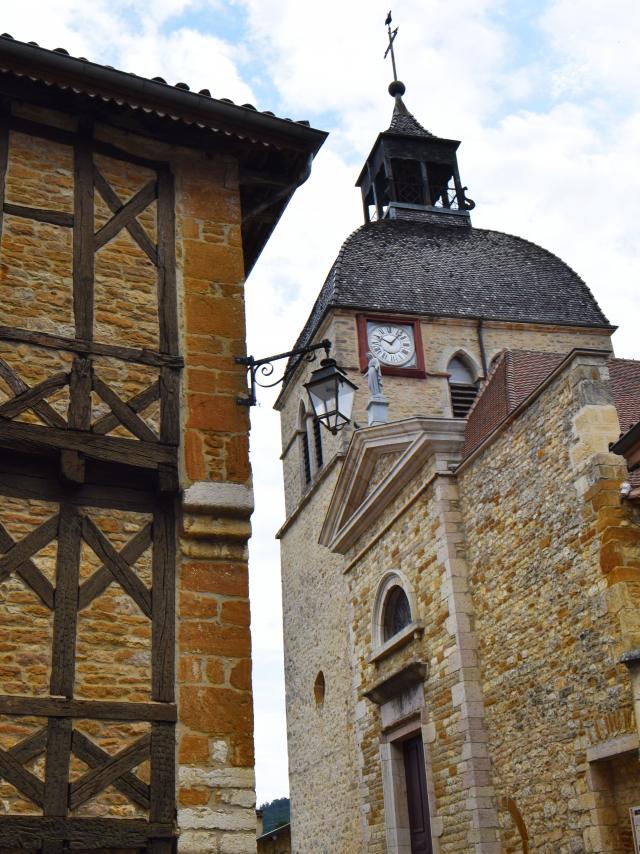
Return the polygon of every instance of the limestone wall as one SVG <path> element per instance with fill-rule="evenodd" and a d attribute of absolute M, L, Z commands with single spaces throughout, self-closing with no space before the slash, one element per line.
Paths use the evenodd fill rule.
<path fill-rule="evenodd" d="M 587 750 L 635 731 L 628 674 L 618 662 L 620 653 L 637 641 L 637 620 L 621 617 L 637 607 L 637 552 L 638 536 L 617 491 L 624 472 L 617 459 L 607 453 L 607 444 L 619 434 L 603 357 L 578 357 L 481 455 L 460 473 L 460 509 L 464 527 L 479 654 L 493 783 L 500 800 L 502 829 L 513 826 L 513 815 L 518 814 L 530 852 L 627 851 L 623 837 L 628 824 L 627 806 L 640 798 L 636 752 L 620 759 L 625 776 L 606 762 L 588 763 Z M 615 576 L 615 568 L 627 563 L 629 568 Z M 615 786 L 624 791 L 623 803 L 616 795 Z"/>
<path fill-rule="evenodd" d="M 466 354 L 478 377 L 482 376 L 482 363 L 477 322 L 450 318 L 424 318 L 420 324 L 424 360 L 427 377 L 423 379 L 391 376 L 383 376 L 384 392 L 389 401 L 389 420 L 399 420 L 417 415 L 451 417 L 450 398 L 446 372 L 449 361 L 459 351 Z M 482 327 L 487 364 L 503 349 L 527 349 L 566 353 L 575 347 L 611 348 L 609 332 L 554 326 L 486 321 Z M 358 387 L 353 416 L 355 423 L 362 427 L 367 425 L 368 388 L 365 375 L 361 373 L 359 357 L 356 312 L 338 308 L 327 317 L 314 337 L 317 342 L 327 336 L 334 344 L 332 353 Z M 301 473 L 299 447 L 295 441 L 300 400 L 306 400 L 306 392 L 302 386 L 316 365 L 303 363 L 294 376 L 282 396 L 280 404 L 284 478 L 287 516 L 295 509 L 305 490 L 300 487 Z M 338 443 L 325 437 L 328 452 L 346 447 L 349 431 L 344 431 Z"/>
<path fill-rule="evenodd" d="M 323 472 L 315 473 L 308 486 L 302 477 L 301 446 L 296 430 L 300 400 L 306 395 L 302 386 L 313 366 L 305 366 L 296 373 L 280 399 L 287 521 L 282 532 L 282 565 L 293 838 L 295 851 L 322 851 L 321 842 L 327 793 L 334 804 L 333 782 L 349 772 L 358 790 L 357 801 L 336 799 L 338 823 L 348 814 L 358 814 L 361 829 L 354 836 L 367 852 L 386 852 L 381 726 L 378 709 L 361 694 L 373 682 L 413 659 L 429 663 L 420 722 L 427 759 L 434 845 L 442 851 L 499 851 L 498 825 L 514 821 L 507 807 L 498 815 L 484 738 L 481 688 L 475 650 L 474 617 L 464 554 L 464 536 L 455 484 L 448 480 L 446 463 L 435 484 L 404 511 L 402 506 L 429 476 L 427 469 L 410 483 L 345 557 L 347 591 L 336 582 L 341 560 L 316 544 L 336 474 L 323 481 Z M 482 372 L 477 322 L 426 317 L 420 325 L 427 377 L 423 379 L 384 376 L 384 392 L 390 402 L 389 417 L 392 421 L 418 415 L 451 417 L 446 368 L 451 357 L 462 350 Z M 404 572 L 416 593 L 419 619 L 424 621 L 424 634 L 384 659 L 372 664 L 371 618 L 377 586 L 386 571 L 396 568 Z M 353 684 L 341 683 L 341 697 L 354 708 L 355 728 L 344 743 L 344 750 L 351 753 L 353 768 L 345 754 L 335 775 L 332 764 L 315 759 L 320 755 L 333 757 L 336 734 L 320 729 L 313 715 L 310 687 L 320 666 L 317 653 L 336 649 L 352 658 Z M 487 361 L 508 347 L 563 352 L 579 347 L 608 348 L 608 333 L 558 327 L 486 322 L 483 330 Z M 338 309 L 325 320 L 315 339 L 331 338 L 335 356 L 358 386 L 353 419 L 358 426 L 366 426 L 367 382 L 360 370 L 355 312 Z M 336 441 L 325 434 L 325 468 L 331 453 L 346 453 L 350 431 L 345 430 Z M 311 630 L 304 616 L 321 613 L 323 634 Z M 508 465 L 503 458 L 496 467 L 502 471 Z M 317 733 L 312 746 L 307 732 Z"/>
<path fill-rule="evenodd" d="M 342 558 L 317 545 L 322 518 L 315 508 L 326 506 L 335 482 L 335 473 L 321 484 L 312 503 L 301 511 L 281 541 L 287 723 L 289 750 L 292 850 L 296 854 L 328 854 L 360 851 L 361 819 L 358 803 L 359 773 L 354 746 L 354 698 L 351 672 L 350 641 L 351 606 L 342 572 Z M 324 680 L 324 698 L 316 681 L 321 672 Z"/>

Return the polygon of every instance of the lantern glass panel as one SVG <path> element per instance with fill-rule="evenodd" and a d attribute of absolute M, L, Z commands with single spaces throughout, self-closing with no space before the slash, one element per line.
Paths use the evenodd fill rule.
<path fill-rule="evenodd" d="M 354 398 L 355 386 L 344 376 L 336 364 L 325 364 L 320 368 L 313 372 L 310 380 L 306 385 L 316 418 L 324 424 L 331 432 L 335 433 L 349 422 Z"/>

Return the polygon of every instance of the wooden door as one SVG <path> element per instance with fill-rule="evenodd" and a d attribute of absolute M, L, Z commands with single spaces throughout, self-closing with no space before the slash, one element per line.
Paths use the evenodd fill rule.
<path fill-rule="evenodd" d="M 421 736 L 418 735 L 404 742 L 403 749 L 411 845 L 411 854 L 432 854 L 431 838 L 424 758 L 424 751 Z"/>

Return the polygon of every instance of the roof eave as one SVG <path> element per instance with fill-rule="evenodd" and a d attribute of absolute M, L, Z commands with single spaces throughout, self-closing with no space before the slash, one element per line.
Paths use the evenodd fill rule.
<path fill-rule="evenodd" d="M 328 134 L 299 122 L 290 121 L 163 83 L 141 77 L 57 52 L 4 37 L 0 39 L 0 64 L 6 64 L 7 70 L 34 79 L 42 79 L 61 86 L 80 86 L 97 90 L 102 97 L 124 100 L 132 99 L 149 108 L 171 113 L 188 122 L 197 122 L 236 134 L 254 137 L 266 143 L 316 154 Z"/>

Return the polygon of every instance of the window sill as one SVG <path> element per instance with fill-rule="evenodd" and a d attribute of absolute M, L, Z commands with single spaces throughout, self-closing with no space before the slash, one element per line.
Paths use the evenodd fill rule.
<path fill-rule="evenodd" d="M 421 637 L 424 631 L 424 627 L 421 621 L 413 621 L 403 629 L 375 650 L 375 652 L 368 658 L 369 663 L 377 663 L 410 643 L 415 639 Z"/>

